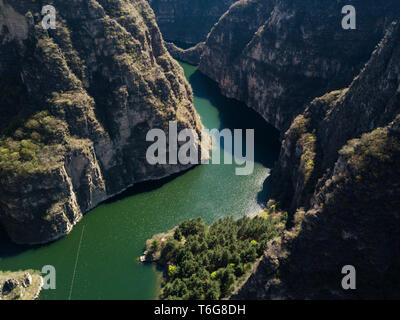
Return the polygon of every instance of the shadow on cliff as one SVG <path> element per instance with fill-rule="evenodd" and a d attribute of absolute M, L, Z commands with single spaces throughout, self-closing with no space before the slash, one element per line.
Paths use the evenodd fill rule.
<path fill-rule="evenodd" d="M 154 180 L 142 182 L 138 183 L 119 194 L 103 202 L 99 205 L 105 203 L 109 204 L 123 199 L 129 197 L 136 195 L 153 191 L 161 187 L 196 167 L 195 166 L 186 170 L 172 175 L 159 180 Z M 53 242 L 48 243 L 40 245 L 21 245 L 13 243 L 5 231 L 0 224 L 0 271 L 1 269 L 1 259 L 10 257 L 18 255 L 28 250 L 32 250 L 52 244 Z"/>
<path fill-rule="evenodd" d="M 232 130 L 235 129 L 254 129 L 255 133 L 255 161 L 263 165 L 268 168 L 272 168 L 275 162 L 278 158 L 281 145 L 279 139 L 279 131 L 269 124 L 255 111 L 249 108 L 242 102 L 232 99 L 227 98 L 222 95 L 217 83 L 212 80 L 197 70 L 189 79 L 193 89 L 194 95 L 201 98 L 208 99 L 212 105 L 218 109 L 220 124 L 219 130 L 227 128 Z"/>
<path fill-rule="evenodd" d="M 273 169 L 275 163 L 278 159 L 281 146 L 280 139 L 280 132 L 262 118 L 258 113 L 241 102 L 236 100 L 227 98 L 221 94 L 218 84 L 197 70 L 193 73 L 189 79 L 195 96 L 209 100 L 212 105 L 219 111 L 219 117 L 220 123 L 219 130 L 226 129 L 243 129 L 243 133 L 247 129 L 254 129 L 255 135 L 254 147 L 255 157 L 255 162 L 260 164 L 267 168 Z M 260 205 L 265 205 L 271 194 L 270 176 L 264 182 L 262 191 L 257 194 L 257 200 Z M 242 150 L 246 150 L 245 136 L 243 140 Z M 221 143 L 223 148 L 223 141 Z"/>
<path fill-rule="evenodd" d="M 271 175 L 269 175 L 265 181 L 264 181 L 262 190 L 257 194 L 257 203 L 258 203 L 263 207 L 265 207 L 269 199 L 271 198 L 272 192 L 271 183 L 272 185 L 271 179 Z"/>
<path fill-rule="evenodd" d="M 32 246 L 24 245 L 20 245 L 13 243 L 3 228 L 0 225 L 0 270 L 1 268 L 1 259 L 17 255 L 29 249 L 33 248 Z"/>
<path fill-rule="evenodd" d="M 262 164 L 265 168 L 273 168 L 274 164 L 278 158 L 280 149 L 279 132 L 265 121 L 259 114 L 242 103 L 238 101 L 224 97 L 221 93 L 217 84 L 207 77 L 197 71 L 190 77 L 190 82 L 192 86 L 194 93 L 197 97 L 208 99 L 212 105 L 216 107 L 219 112 L 220 125 L 218 129 L 221 130 L 226 128 L 231 129 L 255 129 L 255 162 Z M 136 184 L 125 191 L 105 201 L 104 203 L 112 203 L 134 195 L 150 192 L 161 187 L 194 168 L 193 167 L 185 171 L 177 173 L 162 179 L 143 182 Z M 19 245 L 12 243 L 5 231 L 0 228 L 0 259 L 17 255 L 27 250 L 34 249 L 41 246 L 35 246 Z M 260 205 L 264 205 L 270 196 L 271 192 L 270 183 L 270 176 L 264 182 L 262 190 L 258 193 L 257 200 Z M 245 150 L 245 138 L 243 142 L 242 150 Z"/>
<path fill-rule="evenodd" d="M 176 173 L 164 178 L 156 180 L 151 180 L 138 183 L 129 188 L 121 193 L 116 195 L 109 199 L 101 203 L 108 204 L 136 195 L 153 191 L 160 188 L 173 180 L 189 171 L 197 167 L 195 166 L 190 168 L 180 172 Z"/>

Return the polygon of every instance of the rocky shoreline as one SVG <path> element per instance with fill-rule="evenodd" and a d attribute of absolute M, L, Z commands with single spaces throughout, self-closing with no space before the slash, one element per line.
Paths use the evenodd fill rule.
<path fill-rule="evenodd" d="M 236 228 L 235 223 L 241 226 L 241 231 L 234 231 L 240 234 L 241 250 L 248 244 L 250 251 L 260 244 L 254 238 L 261 228 L 268 224 L 266 237 L 274 239 L 283 231 L 286 221 L 287 213 L 277 210 L 275 202 L 270 201 L 266 209 L 256 214 L 235 221 L 232 217 L 227 217 L 215 222 L 211 226 L 206 226 L 201 218 L 187 220 L 165 233 L 157 234 L 146 241 L 146 248 L 143 255 L 137 259 L 142 263 L 154 263 L 163 268 L 164 279 L 160 296 L 163 299 L 176 296 L 170 290 L 179 283 L 188 282 L 187 293 L 183 296 L 176 297 L 186 299 L 195 296 L 196 289 L 191 287 L 191 279 L 196 274 L 181 273 L 188 265 L 190 259 L 185 262 L 176 262 L 185 255 L 197 257 L 201 262 L 197 267 L 203 269 L 198 275 L 204 278 L 202 284 L 215 281 L 226 272 L 231 272 L 235 269 L 235 277 L 229 288 L 225 288 L 224 281 L 214 283 L 214 293 L 219 292 L 219 285 L 224 294 L 215 296 L 209 292 L 208 299 L 229 299 L 231 295 L 236 295 L 255 271 L 262 260 L 262 247 L 252 253 L 252 258 L 248 257 L 249 252 L 245 253 L 231 252 L 233 243 L 227 244 L 219 247 L 220 253 L 225 250 L 223 261 L 217 262 L 219 268 L 209 262 L 208 254 L 214 260 L 218 255 L 214 249 L 216 238 L 210 243 L 206 241 L 196 246 L 193 242 L 197 235 L 202 240 L 215 228 Z M 172 252 L 174 247 L 184 251 Z M 229 258 L 229 254 L 234 254 L 236 258 Z M 242 240 L 249 236 L 248 242 Z M 234 224 L 228 227 L 230 223 Z M 235 250 L 240 251 L 237 247 Z"/>
<path fill-rule="evenodd" d="M 4 272 L 0 271 L 0 300 L 36 300 L 39 296 L 43 286 L 43 279 L 39 271 L 29 270 L 25 271 L 9 272 Z"/>
<path fill-rule="evenodd" d="M 17 3 L 1 0 L 0 4 L 1 12 L 8 12 L 7 20 L 0 14 L 0 83 L 11 73 L 16 76 L 7 82 L 6 92 L 24 92 L 18 97 L 11 96 L 7 101 L 0 100 L 0 110 L 6 110 L 12 103 L 18 113 L 5 113 L 3 124 L 12 123 L 0 140 L 0 222 L 12 241 L 19 244 L 41 244 L 53 241 L 68 234 L 85 213 L 122 191 L 139 182 L 158 179 L 188 169 L 188 165 L 150 165 L 146 159 L 146 151 L 150 143 L 146 141 L 146 133 L 153 128 L 168 130 L 168 121 L 177 121 L 179 130 L 190 129 L 200 138 L 203 125 L 193 105 L 193 95 L 182 69 L 166 50 L 152 10 L 145 0 L 131 2 L 117 1 L 113 5 L 106 1 L 87 0 L 77 1 L 73 6 L 60 0 L 53 1 L 59 13 L 57 30 L 44 30 L 41 26 L 41 5 L 25 0 Z M 22 21 L 26 27 L 23 34 L 15 32 L 12 26 Z M 85 23 L 76 25 L 76 17 Z M 27 113 L 27 117 L 18 116 Z"/>

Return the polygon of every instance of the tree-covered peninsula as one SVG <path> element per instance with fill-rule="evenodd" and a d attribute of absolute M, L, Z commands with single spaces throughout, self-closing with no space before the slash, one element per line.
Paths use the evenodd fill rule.
<path fill-rule="evenodd" d="M 237 220 L 232 217 L 225 217 L 215 222 L 208 228 L 202 218 L 187 220 L 166 234 L 160 234 L 147 241 L 147 249 L 142 260 L 154 261 L 165 270 L 165 277 L 160 294 L 160 299 L 185 299 L 198 300 L 202 299 L 213 300 L 225 298 L 231 295 L 234 290 L 248 275 L 267 247 L 267 243 L 276 237 L 281 235 L 284 229 L 287 217 L 285 213 L 275 213 L 275 205 L 271 208 L 254 217 L 243 217 Z"/>

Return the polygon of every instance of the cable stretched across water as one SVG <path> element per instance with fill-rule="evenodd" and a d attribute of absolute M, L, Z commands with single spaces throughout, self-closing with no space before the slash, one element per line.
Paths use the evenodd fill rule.
<path fill-rule="evenodd" d="M 69 296 L 68 300 L 71 300 L 72 293 L 73 287 L 76 271 L 78 261 L 79 257 L 80 250 L 83 237 L 85 226 L 83 226 L 81 235 L 78 247 L 75 263 L 72 279 L 70 289 Z"/>

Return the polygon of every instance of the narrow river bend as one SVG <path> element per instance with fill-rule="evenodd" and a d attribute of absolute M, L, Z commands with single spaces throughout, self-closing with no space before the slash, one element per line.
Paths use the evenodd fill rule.
<path fill-rule="evenodd" d="M 159 181 L 140 184 L 89 212 L 67 237 L 45 246 L 33 247 L 22 247 L 10 243 L 4 235 L 0 235 L 0 270 L 40 269 L 45 265 L 53 265 L 56 269 L 56 290 L 43 290 L 40 299 L 155 299 L 160 285 L 161 273 L 153 266 L 140 264 L 135 259 L 143 253 L 145 240 L 157 233 L 164 232 L 186 219 L 202 216 L 208 224 L 229 214 L 238 217 L 258 212 L 270 192 L 267 178 L 279 152 L 279 134 L 256 113 L 238 102 L 224 98 L 215 84 L 197 71 L 196 67 L 181 63 L 187 77 L 193 88 L 195 106 L 206 128 L 255 129 L 255 164 L 253 174 L 248 176 L 235 176 L 235 165 L 202 165 L 181 174 Z M 79 247 L 79 258 L 76 258 Z"/>

